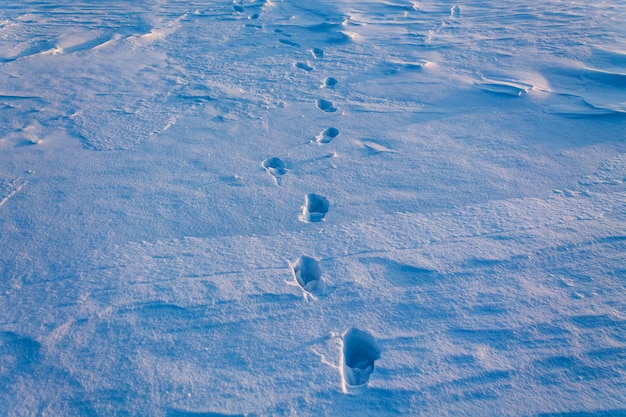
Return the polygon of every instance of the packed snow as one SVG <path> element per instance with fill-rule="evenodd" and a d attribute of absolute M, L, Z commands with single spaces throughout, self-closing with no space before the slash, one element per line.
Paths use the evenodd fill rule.
<path fill-rule="evenodd" d="M 626 3 L 601 1 L 530 1 L 215 0 L 7 0 L 0 3 L 0 416 L 119 416 L 210 417 L 271 416 L 626 416 Z"/>

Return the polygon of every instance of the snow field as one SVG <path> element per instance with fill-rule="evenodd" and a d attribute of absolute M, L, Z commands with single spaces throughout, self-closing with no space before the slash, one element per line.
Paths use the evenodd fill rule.
<path fill-rule="evenodd" d="M 0 412 L 5 415 L 147 415 L 160 416 L 325 415 L 624 415 L 625 357 L 626 125 L 624 121 L 624 6 L 597 3 L 393 2 L 185 1 L 156 2 L 25 2 L 0 6 Z"/>

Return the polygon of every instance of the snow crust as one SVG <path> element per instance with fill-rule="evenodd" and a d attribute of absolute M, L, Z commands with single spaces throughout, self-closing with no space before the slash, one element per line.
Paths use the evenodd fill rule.
<path fill-rule="evenodd" d="M 626 416 L 626 3 L 597 1 L 434 1 L 308 0 L 10 1 L 0 2 L 0 416 L 449 416 Z"/>

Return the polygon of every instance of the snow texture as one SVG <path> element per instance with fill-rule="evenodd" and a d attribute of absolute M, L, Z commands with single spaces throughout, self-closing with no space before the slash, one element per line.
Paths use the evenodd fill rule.
<path fill-rule="evenodd" d="M 564 1 L 264 0 L 108 0 L 0 1 L 0 416 L 220 416 L 625 416 L 626 412 L 626 3 L 618 1 Z"/>

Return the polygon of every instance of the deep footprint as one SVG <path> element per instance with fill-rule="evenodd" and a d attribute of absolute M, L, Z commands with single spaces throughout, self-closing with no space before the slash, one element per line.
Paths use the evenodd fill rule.
<path fill-rule="evenodd" d="M 275 180 L 278 186 L 281 181 L 281 176 L 287 173 L 287 170 L 284 163 L 280 158 L 276 157 L 272 157 L 264 160 L 261 165 Z"/>
<path fill-rule="evenodd" d="M 305 205 L 301 209 L 301 213 L 298 219 L 303 222 L 319 222 L 323 220 L 325 216 L 329 209 L 329 202 L 326 198 L 322 196 L 317 194 L 312 193 L 305 196 Z"/>
<path fill-rule="evenodd" d="M 298 62 L 294 64 L 295 67 L 303 70 L 309 72 L 313 70 L 314 68 L 305 63 L 301 62 Z"/>
<path fill-rule="evenodd" d="M 325 79 L 323 83 L 323 87 L 330 88 L 334 87 L 338 82 L 338 80 L 332 77 L 329 77 Z"/>
<path fill-rule="evenodd" d="M 285 39 L 280 39 L 279 42 L 286 45 L 294 47 L 301 47 L 299 46 L 301 45 L 296 42 Z"/>
<path fill-rule="evenodd" d="M 316 142 L 319 143 L 328 143 L 330 142 L 339 135 L 339 131 L 338 129 L 333 127 L 330 127 L 319 133 L 316 137 Z"/>
<path fill-rule="evenodd" d="M 323 59 L 323 57 L 324 53 L 322 49 L 318 48 L 313 48 L 312 51 L 314 58 L 319 59 Z"/>
<path fill-rule="evenodd" d="M 375 361 L 379 359 L 381 350 L 373 336 L 365 331 L 356 328 L 352 328 L 343 335 L 343 346 L 342 375 L 346 388 L 364 386 L 368 383 L 370 376 L 374 370 Z"/>
<path fill-rule="evenodd" d="M 325 112 L 336 112 L 337 110 L 338 109 L 334 107 L 332 102 L 326 100 L 320 99 L 318 99 L 316 103 L 317 107 L 321 110 Z"/>
<path fill-rule="evenodd" d="M 322 288 L 321 276 L 322 272 L 317 260 L 311 257 L 303 255 L 299 257 L 297 261 L 292 266 L 293 271 L 296 281 L 306 292 L 314 294 L 320 292 Z"/>

